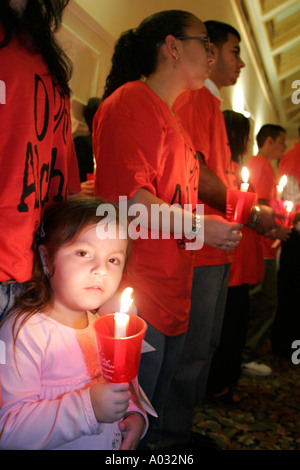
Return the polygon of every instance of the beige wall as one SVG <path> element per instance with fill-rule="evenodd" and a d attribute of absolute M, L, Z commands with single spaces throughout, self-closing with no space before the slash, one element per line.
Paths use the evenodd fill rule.
<path fill-rule="evenodd" d="M 207 2 L 196 0 L 152 0 L 148 2 L 141 0 L 71 0 L 64 16 L 64 26 L 59 34 L 62 42 L 74 63 L 74 73 L 71 84 L 73 92 L 72 109 L 74 130 L 80 129 L 82 119 L 80 115 L 82 106 L 90 96 L 101 96 L 106 76 L 109 71 L 114 42 L 123 31 L 136 26 L 147 16 L 157 11 L 168 9 L 184 9 L 192 12 L 204 21 L 214 19 L 230 23 L 240 31 L 242 37 L 241 48 L 241 54 L 246 65 L 237 84 L 221 91 L 223 101 L 223 109 L 234 109 L 238 111 L 244 109 L 250 112 L 253 123 L 253 130 L 252 141 L 262 124 L 269 123 L 280 123 L 277 119 L 269 94 L 250 43 L 247 38 L 246 26 L 241 19 L 236 0 L 211 0 Z M 289 146 L 294 142 L 290 141 Z"/>

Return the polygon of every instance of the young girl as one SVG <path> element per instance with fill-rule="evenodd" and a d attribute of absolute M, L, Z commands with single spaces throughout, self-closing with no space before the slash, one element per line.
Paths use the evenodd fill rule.
<path fill-rule="evenodd" d="M 111 384 L 102 379 L 99 365 L 93 325 L 98 316 L 95 311 L 114 295 L 119 285 L 128 254 L 128 241 L 124 233 L 120 236 L 119 231 L 128 229 L 121 226 L 116 215 L 116 235 L 114 239 L 99 237 L 107 225 L 107 218 L 95 214 L 102 201 L 95 198 L 70 201 L 56 205 L 47 212 L 34 244 L 35 264 L 32 278 L 25 292 L 2 323 L 0 337 L 6 347 L 6 364 L 0 365 L 1 388 L 3 403 L 0 412 L 0 449 L 135 449 L 145 429 L 147 418 L 130 397 L 129 384 Z"/>

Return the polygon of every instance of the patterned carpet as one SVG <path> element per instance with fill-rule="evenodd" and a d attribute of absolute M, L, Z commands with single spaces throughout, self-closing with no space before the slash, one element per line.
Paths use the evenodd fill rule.
<path fill-rule="evenodd" d="M 239 381 L 236 391 L 243 399 L 237 404 L 220 404 L 207 400 L 200 406 L 195 409 L 193 430 L 201 434 L 205 434 L 214 439 L 223 450 L 300 450 L 300 365 L 294 365 L 290 359 L 268 354 L 264 361 L 273 368 L 273 374 L 268 377 L 259 377 L 243 373 Z"/>

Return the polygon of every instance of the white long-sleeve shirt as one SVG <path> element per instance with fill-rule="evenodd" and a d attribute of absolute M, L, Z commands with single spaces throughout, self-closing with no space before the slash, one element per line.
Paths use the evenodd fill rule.
<path fill-rule="evenodd" d="M 89 391 L 91 385 L 102 379 L 101 375 L 93 325 L 98 316 L 88 313 L 89 324 L 86 329 L 78 330 L 63 325 L 43 314 L 37 314 L 30 318 L 21 329 L 18 335 L 15 347 L 13 341 L 13 318 L 8 319 L 0 330 L 0 340 L 5 343 L 6 364 L 0 364 L 0 379 L 3 404 L 0 410 L 0 449 L 74 449 L 78 450 L 93 449 L 111 450 L 120 448 L 122 437 L 117 422 L 110 424 L 98 423 L 94 414 Z M 132 400 L 127 411 L 139 411 L 147 419 L 144 413 Z"/>

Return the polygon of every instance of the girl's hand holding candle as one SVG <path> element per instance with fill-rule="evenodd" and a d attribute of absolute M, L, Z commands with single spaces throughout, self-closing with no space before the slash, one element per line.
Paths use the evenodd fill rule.
<path fill-rule="evenodd" d="M 99 357 L 102 375 L 108 382 L 122 383 L 126 383 L 131 381 L 137 376 L 140 360 L 142 344 L 147 326 L 146 322 L 139 316 L 127 313 L 133 300 L 130 298 L 133 288 L 126 288 L 122 295 L 120 312 L 103 315 L 94 323 L 99 351 Z"/>

